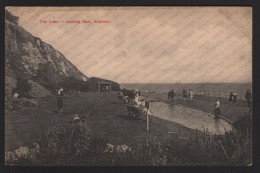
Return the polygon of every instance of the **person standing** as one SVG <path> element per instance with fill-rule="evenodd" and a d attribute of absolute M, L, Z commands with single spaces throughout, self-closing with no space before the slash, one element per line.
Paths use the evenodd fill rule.
<path fill-rule="evenodd" d="M 182 93 L 183 95 L 183 101 L 186 101 L 187 96 L 187 92 L 186 89 L 183 89 Z"/>
<path fill-rule="evenodd" d="M 189 93 L 189 97 L 190 101 L 192 101 L 194 93 L 193 94 L 193 90 L 190 90 Z"/>
<path fill-rule="evenodd" d="M 250 91 L 248 88 L 245 96 L 246 101 L 247 100 L 248 107 L 250 108 L 251 106 L 251 100 L 252 96 Z"/>
<path fill-rule="evenodd" d="M 231 102 L 232 105 L 233 99 L 233 92 L 231 92 L 229 96 L 229 100 L 227 101 Z"/>
<path fill-rule="evenodd" d="M 215 115 L 220 115 L 221 114 L 220 107 L 220 103 L 219 99 L 217 99 L 215 105 L 214 104 L 215 108 L 214 111 Z"/>
<path fill-rule="evenodd" d="M 235 91 L 233 94 L 233 104 L 231 105 L 236 105 L 237 99 L 237 95 Z"/>
<path fill-rule="evenodd" d="M 57 104 L 59 111 L 60 115 L 63 110 L 62 107 L 63 109 L 63 88 L 62 87 L 58 90 L 57 95 Z"/>

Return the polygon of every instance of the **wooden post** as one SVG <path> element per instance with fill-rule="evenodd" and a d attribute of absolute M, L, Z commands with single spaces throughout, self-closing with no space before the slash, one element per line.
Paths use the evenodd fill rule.
<path fill-rule="evenodd" d="M 147 115 L 147 131 L 151 130 L 150 129 L 149 126 L 150 126 L 149 122 L 150 118 L 148 113 L 149 109 L 149 102 L 145 102 L 145 108 L 147 108 L 146 117 Z"/>
<path fill-rule="evenodd" d="M 220 90 L 219 92 L 219 99 L 220 97 Z"/>
<path fill-rule="evenodd" d="M 149 124 L 150 126 L 149 121 L 148 108 L 147 110 L 147 114 L 146 112 L 147 116 L 147 131 L 149 131 Z"/>
<path fill-rule="evenodd" d="M 204 97 L 205 95 L 205 89 L 204 91 Z"/>
<path fill-rule="evenodd" d="M 111 86 L 111 82 L 110 85 L 109 84 L 110 87 L 110 91 L 109 89 L 110 93 L 112 91 Z"/>
<path fill-rule="evenodd" d="M 100 84 L 98 84 L 98 92 L 100 92 Z"/>

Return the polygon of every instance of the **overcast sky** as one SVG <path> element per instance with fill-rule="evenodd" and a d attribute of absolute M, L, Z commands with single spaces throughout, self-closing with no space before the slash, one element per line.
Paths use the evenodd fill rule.
<path fill-rule="evenodd" d="M 115 81 L 119 83 L 154 83 L 165 82 L 169 83 L 180 82 L 184 83 L 195 82 L 252 82 L 252 9 L 249 7 L 148 7 L 94 7 L 90 8 L 80 7 L 69 8 L 65 7 L 6 7 L 10 12 L 19 17 L 19 25 L 35 36 L 40 38 L 45 42 L 51 45 L 60 52 L 88 77 L 98 77 Z M 66 20 L 79 20 L 82 24 L 72 23 L 66 23 Z M 94 23 L 94 19 L 108 21 L 111 23 Z M 83 18 L 85 20 L 91 20 L 92 24 L 88 23 L 82 23 Z M 56 20 L 60 23 L 49 23 L 49 20 Z M 40 20 L 46 20 L 47 24 L 40 23 Z"/>

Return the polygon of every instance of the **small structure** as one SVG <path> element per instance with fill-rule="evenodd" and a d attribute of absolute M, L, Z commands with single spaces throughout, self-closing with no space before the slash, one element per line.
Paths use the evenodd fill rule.
<path fill-rule="evenodd" d="M 98 82 L 98 92 L 110 92 L 112 90 L 111 87 L 111 82 Z"/>

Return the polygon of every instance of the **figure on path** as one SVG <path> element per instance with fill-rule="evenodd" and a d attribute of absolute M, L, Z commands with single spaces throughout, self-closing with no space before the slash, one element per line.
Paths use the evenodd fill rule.
<path fill-rule="evenodd" d="M 215 108 L 214 111 L 215 115 L 220 115 L 221 114 L 220 107 L 220 103 L 219 99 L 217 99 L 215 105 L 214 103 Z"/>
<path fill-rule="evenodd" d="M 229 96 L 229 100 L 227 101 L 232 102 L 230 104 L 234 103 L 233 102 L 233 92 L 231 92 Z"/>
<path fill-rule="evenodd" d="M 247 100 L 248 107 L 250 108 L 251 106 L 251 100 L 252 96 L 250 91 L 248 88 L 245 96 L 246 101 Z"/>
<path fill-rule="evenodd" d="M 190 101 L 192 101 L 194 93 L 193 94 L 193 90 L 190 90 L 189 93 L 189 97 Z"/>
<path fill-rule="evenodd" d="M 57 104 L 59 111 L 60 115 L 62 113 L 63 109 L 62 110 L 63 106 L 63 88 L 62 87 L 58 90 L 57 95 Z"/>
<path fill-rule="evenodd" d="M 186 101 L 187 97 L 187 93 L 186 89 L 183 89 L 182 93 L 183 95 L 183 101 Z"/>
<path fill-rule="evenodd" d="M 233 101 L 232 105 L 236 105 L 237 99 L 237 95 L 235 91 L 233 94 Z"/>
<path fill-rule="evenodd" d="M 168 101 L 172 103 L 174 103 L 174 98 L 176 95 L 174 91 L 174 89 L 172 89 L 172 90 L 168 92 Z"/>

